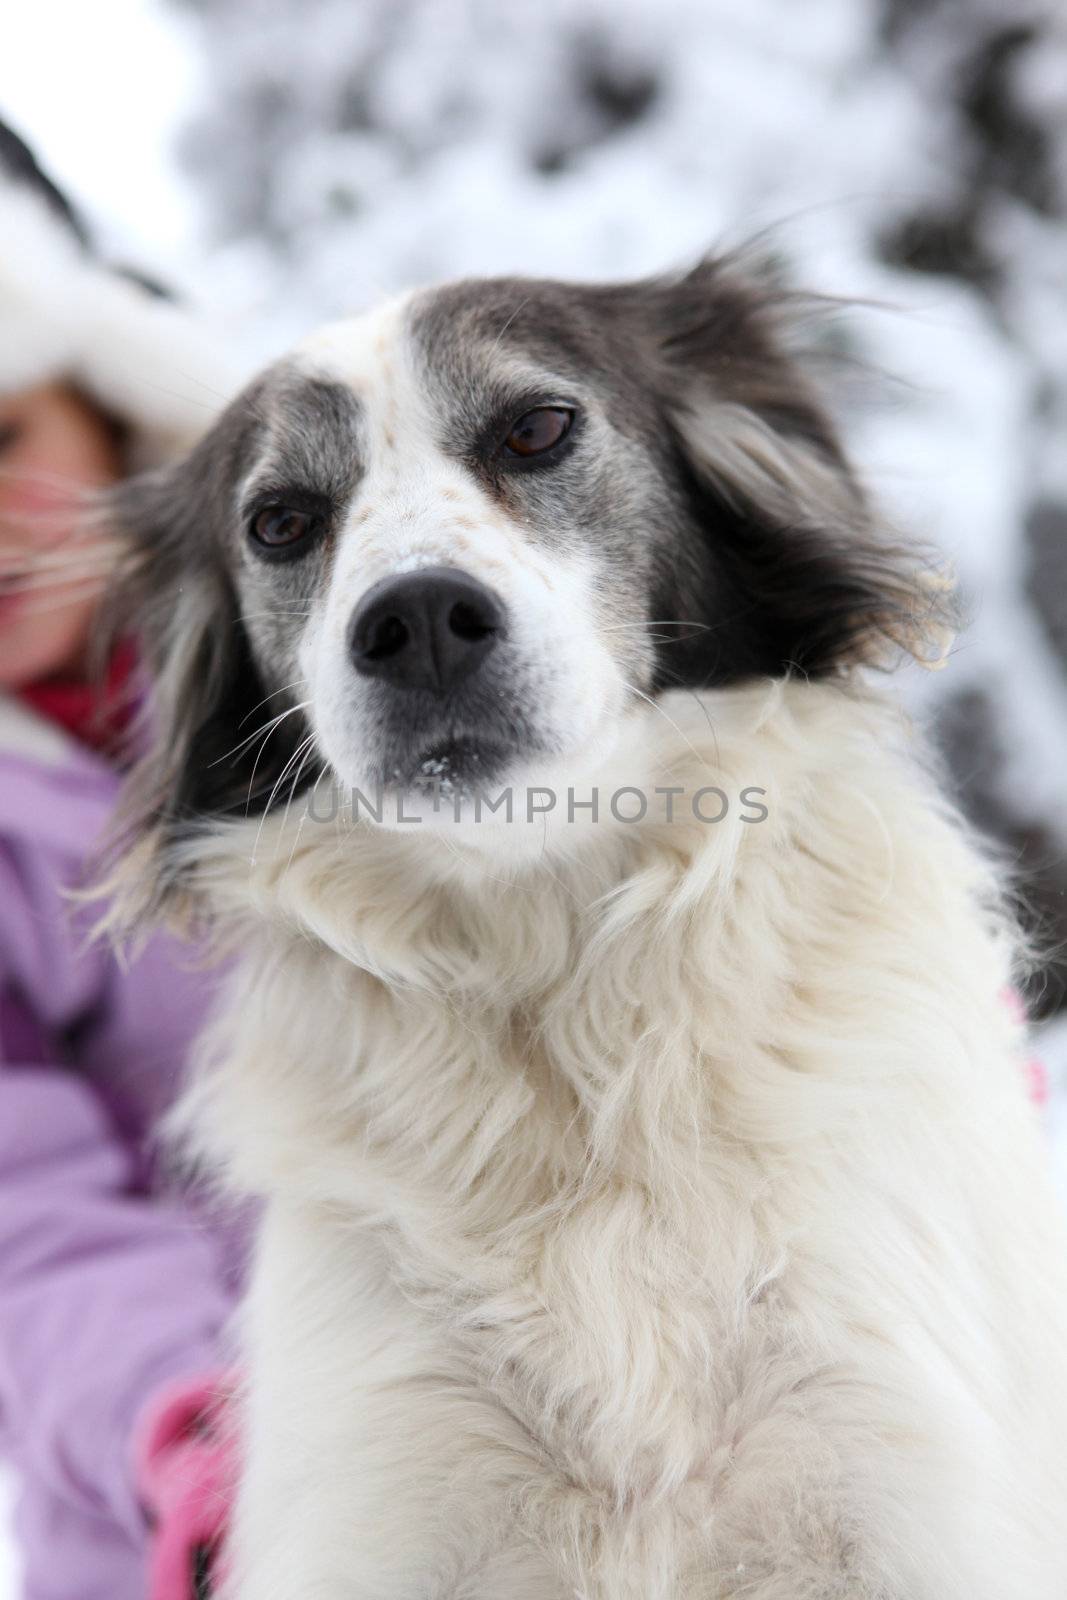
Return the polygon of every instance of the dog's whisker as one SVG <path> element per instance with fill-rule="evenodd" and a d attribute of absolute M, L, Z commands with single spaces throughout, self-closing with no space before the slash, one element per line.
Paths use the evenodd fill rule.
<path fill-rule="evenodd" d="M 281 603 L 269 609 L 254 611 L 242 611 L 240 615 L 234 618 L 231 625 L 235 627 L 241 626 L 249 621 L 263 618 L 274 619 L 280 615 L 289 616 L 306 616 L 311 614 L 312 607 L 300 605 L 296 603 Z"/>
<path fill-rule="evenodd" d="M 218 414 L 220 407 L 216 404 L 211 404 L 181 391 L 148 379 L 139 374 L 131 374 L 136 380 L 160 394 L 170 397 L 214 415 Z M 190 380 L 196 382 L 209 393 L 216 394 L 211 388 L 194 378 Z M 217 398 L 224 403 L 229 397 L 218 394 Z"/>
<path fill-rule="evenodd" d="M 289 791 L 279 830 L 284 831 L 300 779 L 315 746 L 315 735 L 312 730 L 301 742 L 287 764 L 274 788 L 280 787 L 287 769 L 298 756 L 299 761 L 290 784 Z M 269 812 L 273 799 L 273 790 L 267 806 Z"/>
<path fill-rule="evenodd" d="M 255 783 L 256 773 L 264 752 L 270 739 L 279 726 L 290 716 L 306 710 L 310 706 L 310 701 L 305 701 L 289 709 L 273 719 L 257 751 L 248 784 L 246 799 L 246 813 L 255 792 Z"/>
<path fill-rule="evenodd" d="M 286 874 L 291 869 L 296 850 L 299 844 L 305 822 L 309 814 L 309 808 L 305 805 L 305 809 L 300 818 L 286 864 L 285 869 Z M 311 752 L 314 742 L 312 735 L 306 742 L 308 746 L 308 754 L 304 757 L 291 785 L 289 799 L 282 825 L 287 821 L 289 810 L 296 788 L 299 783 L 305 764 Z M 320 775 L 313 781 L 312 790 L 320 780 L 323 772 L 320 768 Z"/>
<path fill-rule="evenodd" d="M 251 854 L 251 867 L 256 867 L 259 845 L 267 818 L 271 815 L 274 799 L 290 769 L 302 752 L 310 746 L 314 738 L 313 733 L 306 736 L 287 760 L 273 785 L 263 808 Z M 292 793 L 279 827 L 279 832 L 283 831 L 288 815 L 292 797 Z"/>
<path fill-rule="evenodd" d="M 551 880 L 555 882 L 564 894 L 581 910 L 587 909 L 577 895 L 547 863 L 548 839 L 548 818 L 546 813 L 542 819 L 543 835 L 542 848 L 539 860 L 540 870 L 548 875 Z"/>
<path fill-rule="evenodd" d="M 678 725 L 655 699 L 633 685 L 624 681 L 623 687 L 646 703 L 660 715 L 685 743 L 693 755 L 701 765 L 705 764 L 705 759 L 696 748 L 688 737 Z"/>
<path fill-rule="evenodd" d="M 632 631 L 644 631 L 653 627 L 670 627 L 687 628 L 694 632 L 703 632 L 714 631 L 712 625 L 685 620 L 657 619 L 648 621 L 639 621 L 631 623 L 617 624 L 599 627 L 598 631 L 605 633 Z"/>
<path fill-rule="evenodd" d="M 51 527 L 36 520 L 5 516 L 5 528 L 25 528 L 30 535 L 29 540 L 18 544 L 8 543 L 0 549 L 0 569 L 13 567 L 22 570 L 60 565 L 66 560 L 80 556 L 88 550 L 98 553 L 107 552 L 118 560 L 124 549 L 121 541 L 89 532 L 84 528 L 79 528 L 76 533 L 65 532 L 59 523 Z"/>
<path fill-rule="evenodd" d="M 16 595 L 49 592 L 65 589 L 77 581 L 87 577 L 107 578 L 113 571 L 113 563 L 109 560 L 86 560 L 79 562 L 71 562 L 61 569 L 18 576 L 11 574 L 0 574 L 0 594 Z"/>
<path fill-rule="evenodd" d="M 77 580 L 73 580 L 64 585 L 62 593 L 49 595 L 27 603 L 21 612 L 25 616 L 42 616 L 52 612 L 61 611 L 74 604 L 99 594 L 101 588 L 106 582 L 106 574 L 97 576 L 87 576 Z"/>
<path fill-rule="evenodd" d="M 715 745 L 715 757 L 717 767 L 721 768 L 722 764 L 717 731 L 714 724 L 706 699 L 698 694 L 696 690 L 690 688 L 686 690 L 702 712 Z"/>
<path fill-rule="evenodd" d="M 258 709 L 280 694 L 288 692 L 298 687 L 299 680 L 294 681 L 283 685 L 267 694 L 243 716 L 237 724 L 238 728 L 242 727 Z"/>
<path fill-rule="evenodd" d="M 225 405 L 232 399 L 232 395 L 216 389 L 194 373 L 181 368 L 174 367 L 175 376 L 193 384 Z M 164 393 L 171 392 L 164 390 L 157 384 L 151 385 Z"/>
<path fill-rule="evenodd" d="M 109 550 L 117 555 L 124 547 L 122 541 L 109 536 L 88 534 L 84 528 L 70 531 L 57 523 L 57 531 L 51 532 L 45 543 L 0 547 L 0 564 L 15 563 L 26 566 L 46 566 L 90 549 L 94 551 Z M 21 525 L 21 520 L 5 515 L 5 524 Z M 40 535 L 41 523 L 36 519 L 31 519 L 35 534 Z"/>
<path fill-rule="evenodd" d="M 70 476 L 52 469 L 41 468 L 0 466 L 0 479 L 23 486 L 53 490 L 60 489 L 70 495 L 71 503 L 76 505 L 86 502 L 103 485 L 89 486 L 82 478 Z M 48 508 L 50 512 L 56 508 Z"/>
<path fill-rule="evenodd" d="M 213 768 L 241 751 L 261 736 L 269 737 L 270 733 L 288 717 L 298 711 L 307 709 L 311 701 L 305 701 L 295 706 L 288 708 L 255 730 L 208 765 Z"/>
<path fill-rule="evenodd" d="M 506 333 L 521 313 L 530 302 L 531 296 L 526 296 L 509 315 L 500 329 L 492 346 L 493 354 L 497 351 Z"/>

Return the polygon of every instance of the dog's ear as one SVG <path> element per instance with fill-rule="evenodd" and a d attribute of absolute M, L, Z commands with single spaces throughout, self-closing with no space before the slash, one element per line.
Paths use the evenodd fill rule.
<path fill-rule="evenodd" d="M 235 485 L 247 454 L 248 404 L 231 409 L 183 462 L 126 480 L 108 493 L 99 511 L 122 550 L 120 573 L 103 620 L 104 639 L 131 633 L 137 640 L 148 684 L 143 706 L 131 730 L 129 775 L 103 866 L 101 886 L 116 902 L 114 925 L 128 928 L 178 904 L 189 838 L 209 819 L 262 812 L 295 745 L 287 730 L 264 746 L 261 726 L 273 709 L 254 660 L 229 575 L 225 550 L 234 541 Z"/>
<path fill-rule="evenodd" d="M 797 670 L 813 677 L 855 664 L 889 665 L 903 652 L 930 666 L 942 662 L 955 629 L 951 585 L 928 556 L 887 536 L 850 466 L 813 381 L 814 356 L 804 339 L 827 306 L 783 287 L 772 268 L 730 258 L 705 261 L 680 279 L 658 281 L 653 287 L 653 316 L 659 398 L 687 501 L 719 573 L 726 578 L 738 622 L 712 614 L 716 635 L 707 646 L 721 660 L 723 630 L 739 639 L 741 656 L 758 669 L 775 673 Z M 699 645 L 692 644 L 688 676 L 698 680 L 702 671 Z"/>

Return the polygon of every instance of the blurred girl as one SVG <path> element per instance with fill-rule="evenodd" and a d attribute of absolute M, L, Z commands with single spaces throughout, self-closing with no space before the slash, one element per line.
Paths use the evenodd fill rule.
<path fill-rule="evenodd" d="M 239 1272 L 239 1243 L 190 1202 L 167 1198 L 148 1137 L 149 1126 L 172 1098 L 211 980 L 165 938 L 157 938 L 125 968 L 84 936 L 92 914 L 69 900 L 113 808 L 119 777 L 114 758 L 134 687 L 133 645 L 122 645 L 95 686 L 88 673 L 91 622 L 108 574 L 110 554 L 105 534 L 79 532 L 81 498 L 131 468 L 165 458 L 209 421 L 227 382 L 184 317 L 145 281 L 107 270 L 92 254 L 79 221 L 20 141 L 0 123 L 0 707 L 0 1445 L 16 1466 L 25 1600 L 184 1600 L 219 1524 L 224 1461 L 201 1420 L 213 1403 L 221 1340 Z"/>

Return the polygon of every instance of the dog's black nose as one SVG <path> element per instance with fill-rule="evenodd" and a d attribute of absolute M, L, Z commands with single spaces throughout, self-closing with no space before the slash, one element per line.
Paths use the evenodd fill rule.
<path fill-rule="evenodd" d="M 503 605 L 483 583 L 457 569 L 437 566 L 382 580 L 368 591 L 354 613 L 350 628 L 350 653 L 358 673 L 403 687 L 445 694 L 475 670 L 490 652 L 504 631 L 505 613 Z"/>

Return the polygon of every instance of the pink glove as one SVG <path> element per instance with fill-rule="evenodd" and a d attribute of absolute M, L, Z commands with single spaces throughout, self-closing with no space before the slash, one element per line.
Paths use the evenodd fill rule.
<path fill-rule="evenodd" d="M 218 1373 L 177 1381 L 164 1387 L 143 1411 L 135 1440 L 136 1483 L 151 1524 L 148 1600 L 199 1600 L 208 1594 L 211 1574 L 217 1582 L 222 1545 L 237 1482 L 237 1455 L 232 1420 L 227 1414 L 227 1403 L 236 1383 L 232 1374 Z"/>

